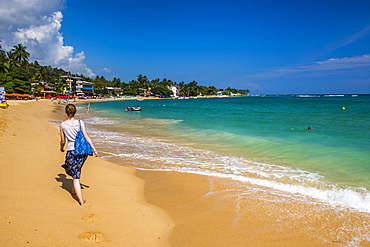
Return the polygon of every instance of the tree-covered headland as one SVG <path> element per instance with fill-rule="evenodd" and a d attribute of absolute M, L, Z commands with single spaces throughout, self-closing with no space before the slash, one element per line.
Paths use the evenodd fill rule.
<path fill-rule="evenodd" d="M 124 82 L 119 78 L 113 78 L 113 80 L 108 80 L 101 76 L 97 76 L 92 79 L 80 74 L 73 74 L 60 68 L 54 68 L 50 66 L 42 66 L 37 61 L 29 62 L 30 53 L 27 52 L 27 47 L 21 44 L 14 46 L 11 50 L 7 52 L 3 50 L 0 42 L 0 87 L 4 87 L 7 93 L 33 94 L 37 96 L 42 96 L 43 84 L 53 88 L 56 95 L 68 93 L 70 85 L 67 81 L 65 77 L 60 77 L 67 75 L 77 77 L 84 81 L 93 83 L 94 91 L 95 96 L 139 95 L 149 92 L 154 95 L 158 95 L 162 97 L 169 97 L 174 93 L 168 88 L 175 85 L 179 90 L 180 95 L 188 96 L 209 95 L 216 95 L 220 90 L 224 95 L 239 94 L 245 95 L 251 92 L 247 89 L 242 90 L 230 88 L 222 89 L 218 89 L 213 86 L 201 86 L 195 81 L 187 83 L 183 81 L 178 83 L 167 79 L 156 79 L 150 80 L 144 75 L 138 75 L 136 79 L 128 82 Z M 115 90 L 108 90 L 113 88 Z"/>

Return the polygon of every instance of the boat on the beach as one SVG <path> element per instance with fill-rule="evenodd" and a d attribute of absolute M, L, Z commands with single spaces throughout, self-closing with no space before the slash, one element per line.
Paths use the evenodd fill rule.
<path fill-rule="evenodd" d="M 133 107 L 128 107 L 124 110 L 129 111 L 140 111 L 143 109 L 141 107 L 137 106 Z"/>

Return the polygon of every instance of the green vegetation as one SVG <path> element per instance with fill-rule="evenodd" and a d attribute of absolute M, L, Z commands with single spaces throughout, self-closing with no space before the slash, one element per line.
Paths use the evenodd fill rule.
<path fill-rule="evenodd" d="M 61 78 L 62 75 L 69 75 L 80 78 L 85 81 L 94 83 L 94 95 L 108 96 L 109 95 L 139 95 L 149 91 L 156 95 L 167 97 L 172 95 L 172 91 L 167 86 L 178 86 L 180 89 L 180 95 L 190 96 L 207 95 L 215 95 L 220 90 L 224 95 L 237 94 L 248 94 L 250 90 L 241 90 L 229 88 L 225 89 L 217 89 L 213 86 L 199 86 L 197 82 L 193 81 L 187 84 L 183 81 L 179 83 L 165 79 L 167 78 L 150 80 L 144 75 L 139 74 L 136 80 L 132 80 L 127 83 L 123 82 L 118 78 L 115 78 L 111 81 L 104 78 L 104 76 L 97 76 L 93 79 L 83 76 L 85 75 L 72 74 L 59 68 L 53 68 L 50 66 L 41 66 L 37 61 L 29 62 L 30 53 L 27 52 L 27 47 L 20 44 L 16 45 L 9 52 L 3 51 L 0 42 L 0 86 L 4 87 L 7 93 L 24 93 L 40 95 L 43 88 L 37 83 L 45 82 L 54 88 L 57 93 L 61 93 L 68 89 L 69 85 L 64 78 Z M 108 90 L 108 88 L 114 88 L 115 90 Z"/>

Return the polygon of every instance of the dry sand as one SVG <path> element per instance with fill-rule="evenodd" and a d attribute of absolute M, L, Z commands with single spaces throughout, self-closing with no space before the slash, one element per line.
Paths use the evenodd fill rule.
<path fill-rule="evenodd" d="M 143 196 L 144 181 L 133 175 L 134 170 L 107 162 L 99 158 L 89 157 L 83 169 L 81 179 L 84 196 L 92 207 L 79 206 L 78 202 L 70 195 L 72 178 L 66 176 L 64 171 L 60 166 L 64 160 L 64 153 L 59 152 L 59 132 L 55 124 L 48 122 L 53 119 L 53 109 L 58 106 L 48 100 L 38 102 L 11 102 L 8 109 L 0 111 L 0 162 L 0 217 L 1 221 L 0 246 L 89 246 L 93 243 L 101 242 L 108 246 L 167 246 L 166 237 L 173 225 L 172 221 L 163 210 L 146 203 Z"/>
<path fill-rule="evenodd" d="M 348 210 L 340 210 L 317 203 L 298 202 L 294 204 L 287 198 L 277 195 L 264 195 L 265 200 L 260 200 L 260 192 L 241 187 L 234 181 L 226 181 L 211 177 L 173 172 L 154 172 L 137 170 L 110 163 L 98 158 L 89 157 L 83 169 L 81 180 L 84 196 L 92 207 L 81 207 L 71 195 L 71 180 L 60 166 L 64 160 L 64 154 L 59 152 L 59 137 L 56 125 L 47 121 L 65 118 L 60 113 L 63 107 L 49 101 L 23 103 L 11 102 L 9 109 L 0 111 L 0 209 L 1 229 L 0 246 L 91 246 L 99 242 L 103 246 L 187 246 L 191 247 L 252 246 L 370 246 L 369 241 L 360 240 L 362 235 L 368 238 L 370 222 L 369 214 L 355 213 Z"/>

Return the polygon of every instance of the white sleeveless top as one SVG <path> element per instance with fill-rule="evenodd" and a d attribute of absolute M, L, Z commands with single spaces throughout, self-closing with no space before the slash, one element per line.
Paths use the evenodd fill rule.
<path fill-rule="evenodd" d="M 72 126 L 64 122 L 61 123 L 62 127 L 62 128 L 67 140 L 68 140 L 67 148 L 66 151 L 75 150 L 74 145 L 74 143 L 76 135 L 80 128 L 80 125 Z M 78 120 L 81 124 L 81 129 L 85 126 L 83 121 L 82 120 Z"/>

